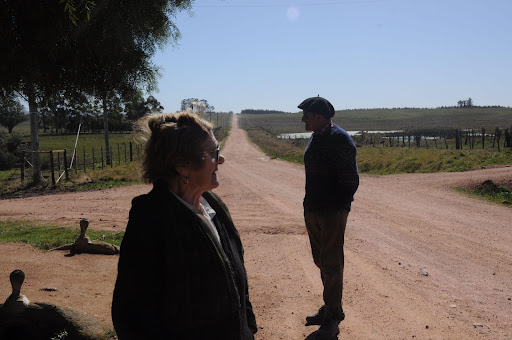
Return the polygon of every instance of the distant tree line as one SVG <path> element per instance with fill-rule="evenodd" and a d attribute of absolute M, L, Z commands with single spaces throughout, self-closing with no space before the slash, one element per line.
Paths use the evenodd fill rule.
<path fill-rule="evenodd" d="M 245 109 L 240 112 L 242 114 L 285 114 L 290 112 L 279 111 L 277 110 L 271 110 L 253 109 Z"/>
<path fill-rule="evenodd" d="M 104 121 L 102 104 L 99 99 L 82 94 L 69 97 L 51 94 L 38 100 L 39 112 L 38 128 L 45 133 L 55 134 L 64 133 L 75 133 L 80 123 L 82 132 L 100 133 L 104 128 Z M 161 112 L 164 108 L 154 96 L 148 96 L 145 100 L 140 91 L 135 91 L 129 96 L 112 96 L 108 103 L 109 113 L 108 117 L 109 130 L 115 132 L 131 130 L 133 122 L 145 115 L 157 112 Z M 28 119 L 19 100 L 12 95 L 0 95 L 0 125 L 6 127 L 11 134 L 14 127 Z"/>
<path fill-rule="evenodd" d="M 462 108 L 463 107 L 473 107 L 473 102 L 472 98 L 469 98 L 465 100 L 460 100 L 457 102 L 457 106 Z"/>

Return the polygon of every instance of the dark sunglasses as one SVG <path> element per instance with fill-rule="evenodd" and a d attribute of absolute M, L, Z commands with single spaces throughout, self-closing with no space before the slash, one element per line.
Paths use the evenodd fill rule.
<path fill-rule="evenodd" d="M 215 150 L 211 151 L 205 151 L 205 153 L 207 153 L 214 159 L 215 159 L 217 163 L 219 161 L 220 153 L 220 144 Z"/>

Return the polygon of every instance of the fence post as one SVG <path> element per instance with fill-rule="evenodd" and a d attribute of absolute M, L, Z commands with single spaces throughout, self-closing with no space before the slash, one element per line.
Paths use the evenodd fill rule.
<path fill-rule="evenodd" d="M 127 152 L 126 143 L 123 143 L 124 149 L 124 159 L 126 165 L 127 162 Z"/>
<path fill-rule="evenodd" d="M 104 163 L 103 152 L 103 148 L 101 145 L 101 151 L 100 149 L 101 153 L 101 168 L 103 171 L 104 167 Z"/>
<path fill-rule="evenodd" d="M 68 162 L 67 164 L 67 150 L 65 147 L 64 152 L 64 163 L 65 171 L 66 181 L 69 181 Z"/>
<path fill-rule="evenodd" d="M 120 166 L 120 146 L 118 142 L 117 146 L 118 156 L 118 166 Z"/>
<path fill-rule="evenodd" d="M 55 186 L 55 182 L 54 165 L 54 159 L 53 152 L 51 149 L 49 152 L 50 159 L 50 163 L 51 175 L 52 185 Z"/>
<path fill-rule="evenodd" d="M 132 142 L 129 142 L 129 146 L 130 158 L 130 162 L 134 161 L 133 160 L 133 153 L 132 146 Z"/>
<path fill-rule="evenodd" d="M 112 145 L 110 145 L 110 152 L 111 160 L 110 164 L 112 169 L 113 165 L 113 159 L 112 155 L 113 155 L 112 149 L 113 149 Z"/>
<path fill-rule="evenodd" d="M 94 147 L 92 147 L 92 170 L 95 170 L 95 158 Z"/>
<path fill-rule="evenodd" d="M 83 170 L 85 174 L 86 172 L 86 156 L 85 147 L 83 147 Z"/>
<path fill-rule="evenodd" d="M 21 154 L 21 182 L 24 183 L 25 175 L 25 151 L 22 151 Z"/>
<path fill-rule="evenodd" d="M 497 140 L 498 152 L 502 151 L 500 149 L 500 142 L 501 132 L 497 126 L 496 131 L 496 138 Z"/>

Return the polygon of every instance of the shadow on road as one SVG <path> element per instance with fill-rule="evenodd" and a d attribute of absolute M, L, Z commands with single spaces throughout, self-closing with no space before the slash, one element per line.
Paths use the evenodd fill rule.
<path fill-rule="evenodd" d="M 307 340 L 338 340 L 338 336 L 327 339 L 325 338 L 319 338 L 317 335 L 317 331 L 315 331 L 309 335 L 304 339 Z"/>

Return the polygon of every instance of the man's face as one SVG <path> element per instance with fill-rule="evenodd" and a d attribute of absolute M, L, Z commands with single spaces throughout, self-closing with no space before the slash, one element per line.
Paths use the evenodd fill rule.
<path fill-rule="evenodd" d="M 308 131 L 318 132 L 324 125 L 326 121 L 326 118 L 319 114 L 312 113 L 310 112 L 304 111 L 303 113 L 302 120 L 305 124 L 305 130 Z"/>

